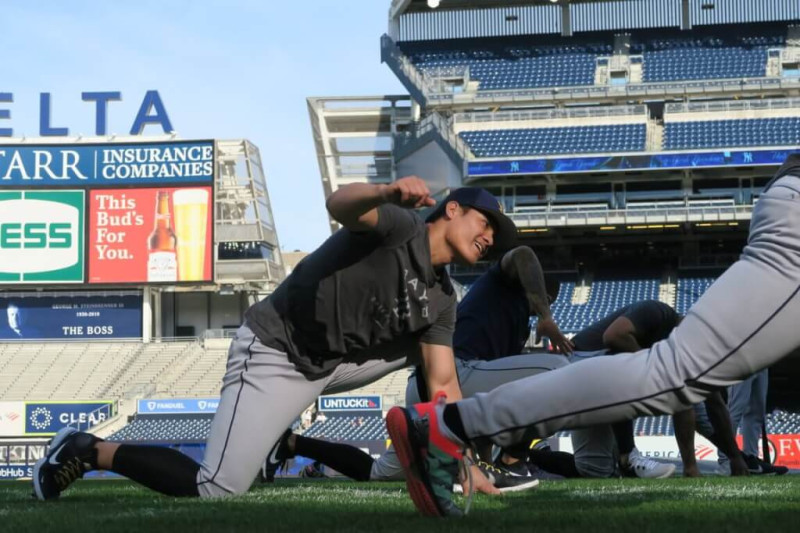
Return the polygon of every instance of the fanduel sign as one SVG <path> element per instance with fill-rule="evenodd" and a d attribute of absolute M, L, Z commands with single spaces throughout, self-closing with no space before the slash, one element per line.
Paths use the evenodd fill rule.
<path fill-rule="evenodd" d="M 138 414 L 211 414 L 215 413 L 219 405 L 219 398 L 208 398 L 204 399 L 148 399 L 138 400 L 137 407 Z"/>
<path fill-rule="evenodd" d="M 174 131 L 161 97 L 157 90 L 149 90 L 145 94 L 138 111 L 135 116 L 129 134 L 134 135 L 140 135 L 148 124 L 159 126 L 164 133 L 170 133 Z M 105 91 L 101 92 L 81 92 L 82 101 L 89 103 L 94 109 L 95 121 L 95 135 L 107 135 L 108 111 L 109 103 L 122 100 L 122 93 L 118 91 Z M 52 101 L 50 93 L 46 92 L 39 95 L 39 136 L 69 136 L 69 127 L 53 125 L 51 117 L 52 113 Z M 13 129 L 9 127 L 3 127 L 12 116 L 11 109 L 14 99 L 13 93 L 0 92 L 0 137 L 13 137 Z"/>
<path fill-rule="evenodd" d="M 381 402 L 381 396 L 321 396 L 319 399 L 319 411 L 379 411 L 382 409 Z"/>

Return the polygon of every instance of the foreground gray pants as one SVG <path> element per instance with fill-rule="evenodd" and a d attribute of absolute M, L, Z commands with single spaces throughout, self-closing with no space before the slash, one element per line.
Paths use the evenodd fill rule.
<path fill-rule="evenodd" d="M 524 354 L 487 361 L 476 360 L 466 361 L 456 358 L 456 368 L 463 397 L 468 397 L 481 392 L 488 392 L 499 386 L 516 380 L 550 371 L 568 364 L 567 357 L 555 354 Z M 384 454 L 373 463 L 370 480 L 393 480 L 404 479 L 404 473 L 393 447 L 389 447 Z M 406 392 L 406 405 L 410 406 L 421 401 L 416 378 L 412 377 L 409 381 Z"/>
<path fill-rule="evenodd" d="M 560 430 L 621 421 L 644 415 L 671 414 L 703 401 L 711 391 L 740 382 L 756 372 L 773 364 L 800 347 L 800 186 L 800 179 L 791 176 L 780 179 L 760 197 L 752 218 L 749 239 L 740 260 L 730 267 L 704 294 L 668 338 L 639 353 L 600 357 L 511 383 L 456 403 L 468 438 L 490 437 L 496 445 L 507 446 L 528 439 L 550 435 Z"/>
<path fill-rule="evenodd" d="M 262 463 L 273 445 L 298 416 L 321 395 L 348 391 L 369 384 L 389 373 L 417 362 L 418 353 L 411 345 L 405 353 L 386 354 L 386 359 L 347 359 L 330 376 L 314 381 L 308 380 L 288 359 L 286 354 L 263 345 L 245 323 L 238 331 L 230 346 L 226 371 L 223 381 L 220 403 L 213 420 L 203 461 L 197 477 L 198 489 L 201 497 L 223 496 L 247 491 L 255 478 Z"/>

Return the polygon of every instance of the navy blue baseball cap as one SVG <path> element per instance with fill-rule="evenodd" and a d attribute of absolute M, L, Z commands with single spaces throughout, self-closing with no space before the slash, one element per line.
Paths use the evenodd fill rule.
<path fill-rule="evenodd" d="M 484 189 L 476 187 L 463 187 L 453 190 L 427 217 L 425 222 L 431 222 L 441 217 L 448 202 L 454 201 L 463 206 L 467 206 L 478 210 L 486 216 L 494 229 L 493 242 L 490 252 L 492 256 L 507 251 L 516 246 L 517 238 L 517 229 L 513 221 L 505 215 L 501 204 L 494 196 Z"/>

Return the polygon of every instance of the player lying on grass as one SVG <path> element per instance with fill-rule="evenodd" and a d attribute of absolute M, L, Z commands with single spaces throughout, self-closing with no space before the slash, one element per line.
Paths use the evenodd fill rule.
<path fill-rule="evenodd" d="M 327 199 L 328 212 L 344 227 L 303 260 L 271 296 L 251 307 L 231 344 L 219 407 L 213 421 L 202 465 L 169 448 L 112 443 L 67 428 L 55 436 L 46 456 L 35 464 L 33 480 L 35 495 L 40 499 L 53 499 L 89 469 L 111 470 L 167 495 L 211 497 L 242 493 L 249 489 L 267 453 L 288 426 L 319 394 L 342 392 L 368 384 L 393 371 L 414 364 L 421 364 L 430 390 L 445 390 L 454 400 L 461 397 L 451 348 L 457 299 L 444 266 L 452 262 L 472 265 L 492 251 L 510 250 L 516 239 L 516 227 L 502 212 L 496 199 L 482 188 L 455 189 L 425 223 L 411 209 L 435 204 L 424 181 L 408 176 L 388 185 L 356 184 L 341 187 Z M 476 489 L 494 490 L 475 468 Z"/>
<path fill-rule="evenodd" d="M 669 337 L 640 352 L 599 357 L 503 385 L 489 392 L 446 405 L 443 392 L 436 392 L 433 401 L 403 408 L 395 407 L 387 414 L 387 427 L 406 474 L 406 482 L 413 501 L 422 514 L 439 516 L 463 514 L 452 501 L 452 486 L 465 445 L 486 439 L 503 448 L 552 434 L 560 430 L 628 420 L 642 415 L 671 414 L 687 409 L 721 388 L 732 385 L 771 365 L 800 348 L 800 332 L 797 325 L 800 308 L 800 154 L 793 154 L 765 187 L 753 212 L 748 241 L 740 258 L 704 293 Z"/>
<path fill-rule="evenodd" d="M 488 391 L 506 382 L 547 371 L 568 364 L 565 356 L 556 354 L 522 354 L 530 333 L 530 316 L 538 317 L 538 333 L 549 337 L 559 350 L 567 354 L 572 352 L 572 344 L 561 332 L 551 316 L 549 301 L 558 297 L 558 282 L 546 284 L 539 260 L 529 247 L 521 246 L 508 252 L 475 281 L 457 308 L 457 319 L 453 342 L 457 375 L 464 397 Z M 318 460 L 347 476 L 360 481 L 402 479 L 402 468 L 391 448 L 378 461 L 355 447 L 294 435 L 287 431 L 267 459 L 266 478 L 271 481 L 279 464 L 296 454 Z M 520 490 L 534 486 L 539 482 L 528 475 L 514 476 L 485 462 L 478 462 L 479 467 L 500 491 Z M 428 397 L 424 375 L 418 369 L 409 381 L 406 393 L 406 404 L 410 405 Z"/>

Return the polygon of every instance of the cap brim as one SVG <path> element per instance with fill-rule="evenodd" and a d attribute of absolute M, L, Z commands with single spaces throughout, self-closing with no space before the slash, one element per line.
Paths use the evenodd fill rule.
<path fill-rule="evenodd" d="M 518 237 L 516 224 L 501 212 L 476 208 L 480 211 L 488 218 L 494 229 L 493 244 L 488 255 L 492 257 L 503 254 L 516 246 Z"/>

